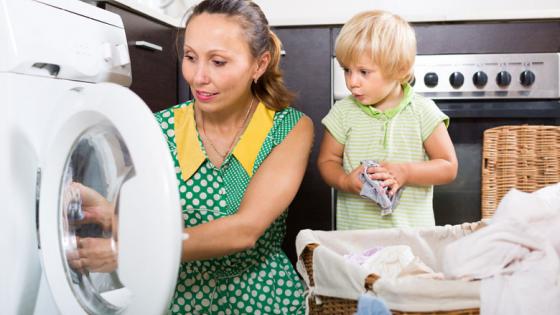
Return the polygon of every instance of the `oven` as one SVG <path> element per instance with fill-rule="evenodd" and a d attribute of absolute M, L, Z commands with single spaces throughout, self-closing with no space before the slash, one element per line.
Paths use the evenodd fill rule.
<path fill-rule="evenodd" d="M 536 124 L 541 125 L 560 125 L 560 101 L 559 82 L 560 54 L 554 51 L 546 53 L 475 53 L 461 54 L 455 53 L 418 55 L 415 63 L 413 85 L 415 92 L 421 94 L 434 100 L 440 109 L 450 117 L 449 132 L 456 151 L 459 163 L 458 175 L 453 183 L 435 187 L 433 200 L 435 217 L 438 225 L 478 221 L 481 217 L 481 173 L 483 133 L 486 129 L 504 125 Z M 344 74 L 333 57 L 333 102 L 349 94 L 344 83 Z"/>

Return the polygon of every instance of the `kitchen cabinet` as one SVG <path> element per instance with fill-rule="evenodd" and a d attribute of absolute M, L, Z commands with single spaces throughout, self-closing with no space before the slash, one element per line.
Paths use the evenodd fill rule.
<path fill-rule="evenodd" d="M 297 96 L 293 106 L 304 113 L 312 119 L 314 124 L 315 139 L 308 166 L 299 191 L 289 208 L 287 223 L 287 230 L 283 248 L 293 263 L 296 259 L 295 244 L 295 238 L 300 229 L 329 230 L 333 228 L 331 189 L 323 181 L 316 166 L 316 162 L 323 131 L 321 120 L 328 112 L 331 106 L 331 61 L 330 57 L 331 41 L 331 29 L 316 27 L 310 28 L 298 27 L 296 28 L 279 28 L 273 29 L 282 42 L 285 53 L 281 60 L 281 66 L 286 84 Z"/>
<path fill-rule="evenodd" d="M 132 72 L 132 84 L 129 88 L 140 96 L 153 112 L 167 108 L 178 103 L 179 99 L 178 77 L 179 73 L 179 60 L 175 43 L 178 35 L 177 28 L 164 24 L 138 14 L 131 12 L 109 3 L 103 3 L 104 8 L 121 16 L 124 25 L 128 43 Z"/>

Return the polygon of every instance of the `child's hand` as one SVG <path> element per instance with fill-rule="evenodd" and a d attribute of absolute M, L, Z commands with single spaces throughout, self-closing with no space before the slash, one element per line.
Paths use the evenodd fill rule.
<path fill-rule="evenodd" d="M 368 173 L 371 179 L 381 180 L 382 181 L 381 185 L 384 187 L 388 187 L 387 193 L 390 195 L 394 195 L 398 189 L 406 184 L 408 175 L 406 164 L 396 163 L 391 163 L 383 161 L 381 162 L 379 167 L 372 167 L 368 168 Z"/>
<path fill-rule="evenodd" d="M 361 165 L 356 168 L 350 173 L 345 176 L 342 180 L 341 187 L 344 187 L 344 191 L 356 194 L 360 194 L 363 184 L 360 180 L 359 178 L 359 174 L 364 171 L 363 170 L 363 165 L 362 167 Z"/>

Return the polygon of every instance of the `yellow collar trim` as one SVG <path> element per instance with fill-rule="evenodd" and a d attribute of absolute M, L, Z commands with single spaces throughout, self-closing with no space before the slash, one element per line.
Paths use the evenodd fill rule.
<path fill-rule="evenodd" d="M 246 171 L 251 178 L 253 174 L 253 168 L 258 154 L 269 132 L 273 125 L 275 111 L 268 108 L 260 101 L 247 127 L 233 151 L 233 155 L 235 156 Z"/>
<path fill-rule="evenodd" d="M 207 158 L 200 145 L 194 117 L 194 105 L 174 109 L 175 137 L 177 148 L 177 155 L 182 174 L 183 180 L 188 180 L 196 171 L 199 167 Z M 253 169 L 258 154 L 269 132 L 273 125 L 275 111 L 268 108 L 260 101 L 246 129 L 240 138 L 232 153 L 237 159 L 250 177 L 253 175 Z"/>
<path fill-rule="evenodd" d="M 177 148 L 177 156 L 181 170 L 183 180 L 187 181 L 196 171 L 206 158 L 205 154 L 201 150 L 197 136 L 196 123 L 194 119 L 194 106 L 190 105 L 174 109 L 174 118 L 175 140 Z"/>

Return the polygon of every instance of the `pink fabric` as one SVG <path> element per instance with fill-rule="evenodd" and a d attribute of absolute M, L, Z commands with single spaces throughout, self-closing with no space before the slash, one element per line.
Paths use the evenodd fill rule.
<path fill-rule="evenodd" d="M 358 253 L 353 253 L 347 254 L 343 256 L 347 261 L 360 265 L 364 264 L 368 259 L 380 250 L 383 248 L 381 247 L 374 247 L 363 251 L 364 252 Z"/>

